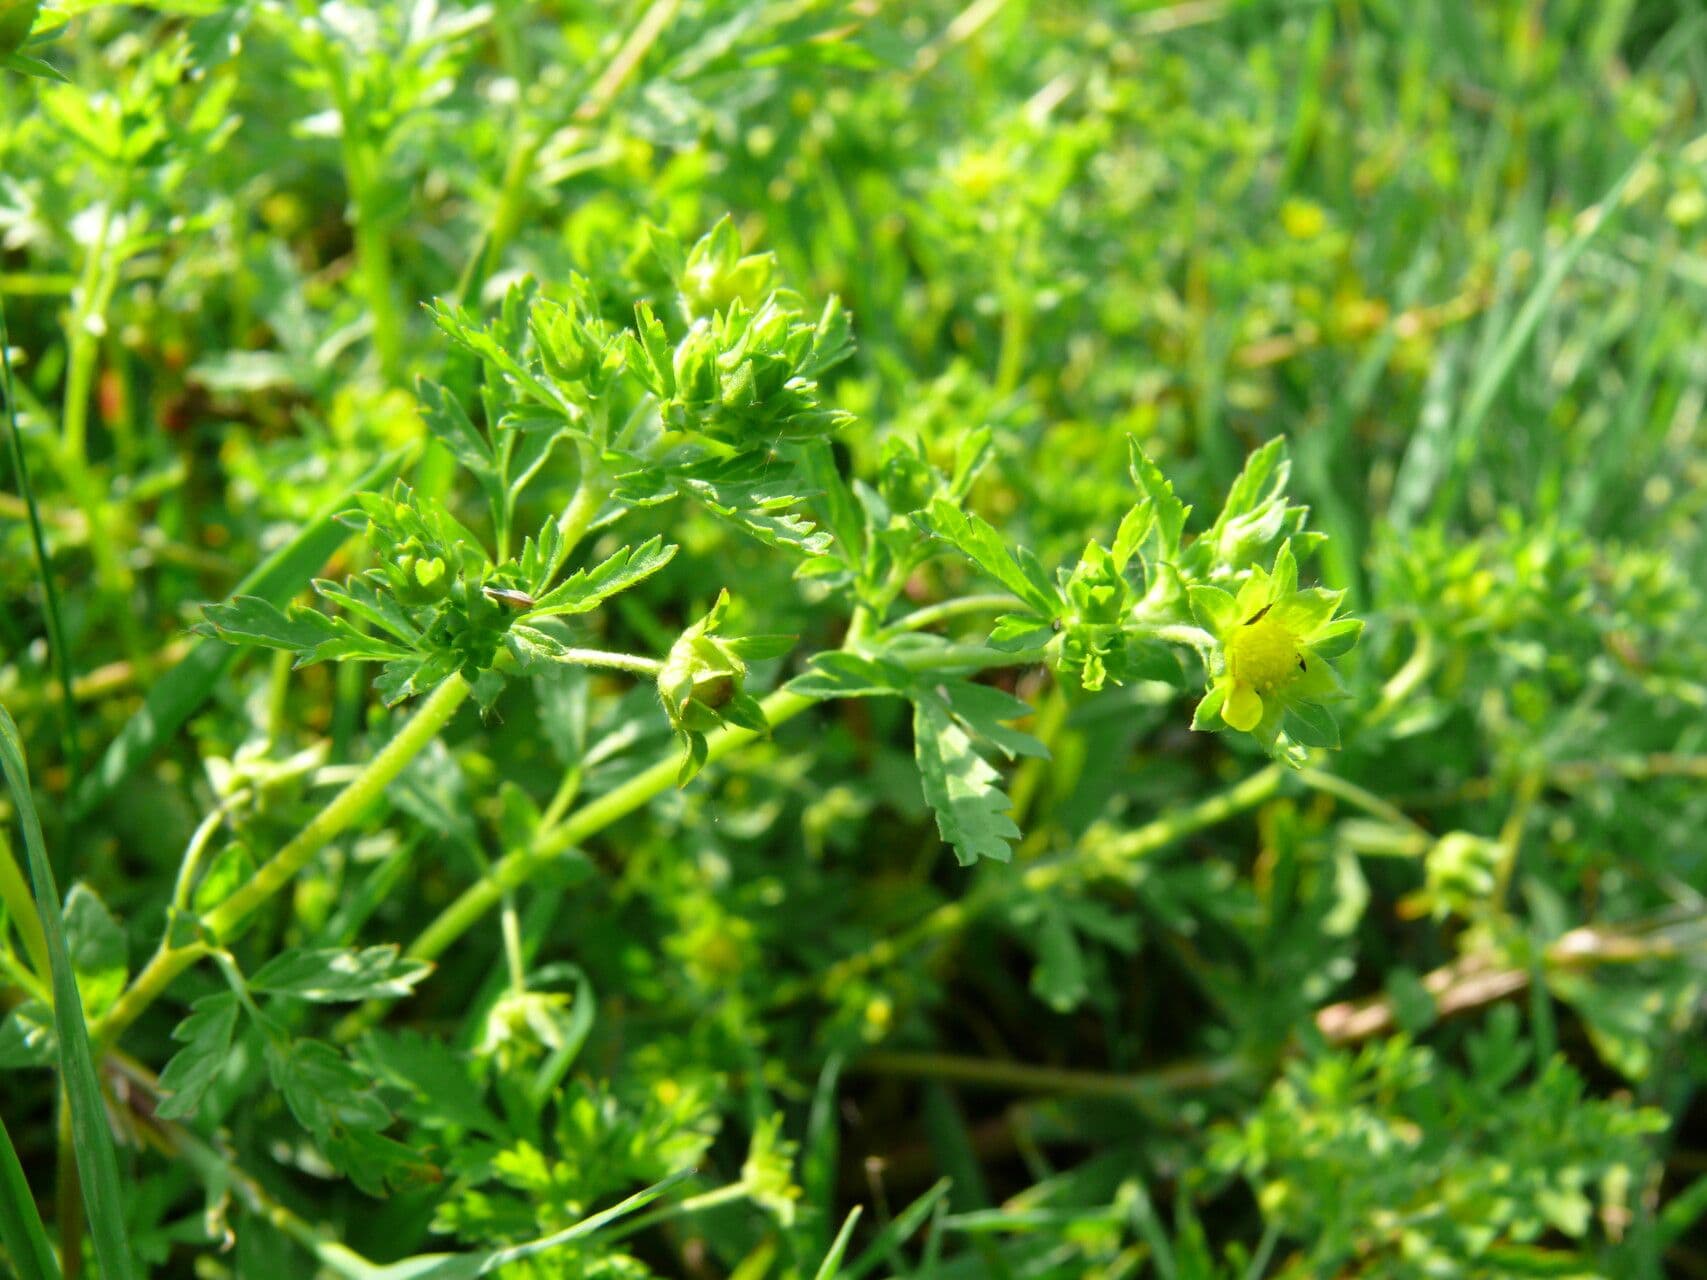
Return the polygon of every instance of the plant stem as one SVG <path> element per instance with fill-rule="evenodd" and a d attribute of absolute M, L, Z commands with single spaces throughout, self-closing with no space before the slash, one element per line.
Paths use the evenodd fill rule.
<path fill-rule="evenodd" d="M 620 670 L 637 675 L 655 679 L 664 666 L 661 661 L 642 656 L 590 649 L 570 648 L 557 656 L 557 660 L 574 665 Z"/>
<path fill-rule="evenodd" d="M 1130 1098 L 1215 1087 L 1239 1078 L 1247 1070 L 1234 1059 L 1181 1063 L 1143 1074 L 1123 1075 L 930 1052 L 878 1051 L 862 1054 L 851 1066 L 858 1073 L 936 1079 L 1000 1090 L 1084 1097 Z"/>
<path fill-rule="evenodd" d="M 574 548 L 585 535 L 596 517 L 606 495 L 599 491 L 602 483 L 597 459 L 591 447 L 577 437 L 576 441 L 579 467 L 576 492 L 557 523 L 559 543 L 553 556 L 547 580 L 554 578 Z"/>
<path fill-rule="evenodd" d="M 81 468 L 86 458 L 86 422 L 99 335 L 89 325 L 100 316 L 104 324 L 105 303 L 110 299 L 112 286 L 104 283 L 109 274 L 105 263 L 113 220 L 111 201 L 103 204 L 94 240 L 88 246 L 67 335 L 68 355 L 62 422 L 62 438 L 68 464 Z"/>
<path fill-rule="evenodd" d="M 664 758 L 617 787 L 587 803 L 551 831 L 543 831 L 531 848 L 512 852 L 495 863 L 490 876 L 470 886 L 421 933 L 407 951 L 411 957 L 430 960 L 440 955 L 499 901 L 505 891 L 523 883 L 564 853 L 636 810 L 675 784 L 679 766 L 673 756 Z M 1042 650 L 1006 653 L 979 646 L 948 646 L 890 657 L 910 670 L 989 668 L 1032 664 L 1041 658 Z M 761 703 L 767 724 L 773 729 L 817 702 L 783 689 L 773 692 Z M 762 736 L 752 730 L 727 725 L 708 736 L 706 764 L 714 763 Z"/>
<path fill-rule="evenodd" d="M 1016 597 L 1006 593 L 991 593 L 965 596 L 924 607 L 904 616 L 881 630 L 880 634 L 887 635 L 924 629 L 951 619 L 971 614 L 1023 607 L 1023 603 Z"/>
<path fill-rule="evenodd" d="M 203 919 L 204 929 L 216 939 L 226 937 L 236 925 L 288 884 L 332 840 L 353 824 L 374 801 L 380 798 L 408 764 L 434 740 L 472 690 L 460 675 L 453 675 L 440 684 L 398 733 L 316 817 L 240 888 Z M 188 967 L 207 951 L 205 943 L 175 947 L 163 939 L 161 947 L 125 993 L 98 1023 L 93 1034 L 99 1046 L 109 1046 Z"/>
<path fill-rule="evenodd" d="M 1020 894 L 1039 894 L 1076 877 L 1126 879 L 1133 862 L 1200 830 L 1213 826 L 1274 796 L 1287 776 L 1282 765 L 1273 764 L 1186 809 L 1170 812 L 1130 832 L 1098 839 L 1088 834 L 1084 844 L 1065 857 L 1031 866 L 1019 875 L 993 881 L 967 895 L 941 905 L 911 927 L 876 943 L 830 967 L 815 985 L 826 993 L 850 980 L 887 965 L 927 943 L 951 935 L 992 908 Z M 776 1003 L 785 1004 L 807 993 L 808 985 L 797 981 L 783 984 L 776 990 Z"/>
<path fill-rule="evenodd" d="M 688 1198 L 678 1203 L 637 1216 L 605 1233 L 602 1238 L 606 1244 L 613 1244 L 670 1220 L 714 1208 L 746 1198 L 750 1193 L 746 1181 L 738 1181 Z"/>

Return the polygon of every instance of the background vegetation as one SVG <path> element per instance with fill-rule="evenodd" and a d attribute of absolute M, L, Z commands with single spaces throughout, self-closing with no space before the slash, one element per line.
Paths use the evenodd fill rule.
<path fill-rule="evenodd" d="M 1701 410 L 1707 395 L 1707 9 L 1659 0 L 746 2 L 18 4 L 0 3 L 0 261 L 8 445 L 0 503 L 0 698 L 9 813 L 0 847 L 0 1264 L 23 1276 L 1076 1277 L 1707 1276 L 1701 1004 L 1707 951 L 1707 666 Z M 1260 584 L 1290 533 L 1304 572 L 1366 625 L 1331 717 L 1305 706 L 1275 744 L 1190 727 L 1207 679 L 1234 679 L 1213 604 L 1138 636 L 1126 593 L 1170 580 Z M 759 389 L 696 400 L 694 342 Z M 494 657 L 544 594 L 566 567 L 562 618 Z M 1170 548 L 1161 476 L 1200 513 Z M 1110 576 L 1086 541 L 1121 549 L 1118 527 L 1142 548 Z M 728 319 L 782 288 L 761 332 Z M 685 439 L 667 465 L 632 441 Z"/>

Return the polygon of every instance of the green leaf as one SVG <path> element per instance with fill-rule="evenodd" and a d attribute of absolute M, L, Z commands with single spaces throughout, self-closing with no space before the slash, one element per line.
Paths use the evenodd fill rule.
<path fill-rule="evenodd" d="M 1009 551 L 1000 533 L 980 517 L 963 511 L 947 499 L 938 498 L 918 517 L 928 530 L 952 544 L 994 579 L 1044 617 L 1055 618 L 1062 613 L 1063 603 L 1057 589 L 1031 553 L 1022 547 L 1016 554 Z"/>
<path fill-rule="evenodd" d="M 419 1255 L 380 1267 L 366 1262 L 340 1247 L 326 1247 L 319 1251 L 320 1263 L 347 1280 L 476 1280 L 509 1264 L 540 1256 L 574 1241 L 594 1235 L 601 1228 L 644 1207 L 693 1174 L 693 1169 L 684 1169 L 559 1232 L 524 1243 L 478 1253 Z"/>
<path fill-rule="evenodd" d="M 421 406 L 423 418 L 429 430 L 465 468 L 477 477 L 491 476 L 494 472 L 495 460 L 491 444 L 469 418 L 459 399 L 437 383 L 422 379 L 417 382 L 417 396 Z"/>
<path fill-rule="evenodd" d="M 292 605 L 283 612 L 268 601 L 252 596 L 238 596 L 228 604 L 208 605 L 204 611 L 205 626 L 227 643 L 247 643 L 298 654 L 296 666 L 306 666 L 323 661 L 359 660 L 388 662 L 407 657 L 410 651 L 388 640 L 364 634 L 345 618 L 332 617 L 301 605 Z"/>
<path fill-rule="evenodd" d="M 71 808 L 73 821 L 87 813 L 168 741 L 204 701 L 238 655 L 237 649 L 212 637 L 196 645 L 171 671 L 154 682 L 142 704 L 113 740 L 96 769 L 82 780 Z M 233 594 L 254 596 L 278 607 L 299 592 L 351 535 L 347 527 L 336 517 L 349 506 L 351 497 L 393 476 L 418 453 L 419 445 L 411 445 L 387 456 L 365 472 L 315 519 L 241 581 Z"/>
<path fill-rule="evenodd" d="M 441 1041 L 413 1031 L 368 1033 L 360 1043 L 359 1056 L 376 1077 L 408 1095 L 398 1106 L 403 1115 L 433 1129 L 455 1124 L 499 1139 L 506 1132 L 503 1124 L 487 1106 L 472 1075 L 470 1058 Z"/>
<path fill-rule="evenodd" d="M 1011 843 L 1021 834 L 1008 812 L 1012 805 L 1001 789 L 999 773 L 975 750 L 971 737 L 949 710 L 947 703 L 935 697 L 920 697 L 915 703 L 915 752 L 926 800 L 933 810 L 941 837 L 953 847 L 960 864 L 971 865 L 982 857 L 1005 862 L 1011 858 Z"/>
<path fill-rule="evenodd" d="M 40 7 L 40 0 L 0 0 L 0 54 L 9 54 L 17 50 L 28 38 L 37 18 Z"/>
<path fill-rule="evenodd" d="M 292 1042 L 271 1041 L 266 1049 L 270 1079 L 283 1095 L 287 1105 L 302 1127 L 323 1142 L 340 1129 L 381 1129 L 391 1121 L 391 1114 L 378 1098 L 374 1082 L 335 1048 L 320 1041 L 305 1039 Z"/>
<path fill-rule="evenodd" d="M 71 79 L 47 61 L 19 53 L 0 54 L 0 67 L 30 77 L 53 80 L 69 84 Z"/>
<path fill-rule="evenodd" d="M 823 1261 L 815 1274 L 814 1280 L 837 1280 L 840 1274 L 841 1264 L 862 1211 L 861 1206 L 856 1205 L 851 1209 Z"/>
<path fill-rule="evenodd" d="M 890 1221 L 837 1280 L 860 1280 L 894 1258 L 896 1249 L 917 1232 L 953 1185 L 947 1177 L 937 1181 Z"/>
<path fill-rule="evenodd" d="M 121 994 L 128 974 L 127 940 L 124 931 L 94 891 L 80 883 L 73 886 L 65 902 L 65 925 L 67 942 L 88 1017 L 97 1017 Z"/>
<path fill-rule="evenodd" d="M 248 986 L 255 991 L 321 1003 L 331 1003 L 406 996 L 433 970 L 430 963 L 403 957 L 395 944 L 386 944 L 358 950 L 342 949 L 312 949 L 290 950 L 277 955 L 248 979 Z"/>
<path fill-rule="evenodd" d="M 1042 743 L 1028 733 L 1008 727 L 1004 722 L 1029 717 L 1034 712 L 1028 703 L 998 688 L 962 679 L 944 679 L 931 684 L 932 690 L 946 701 L 953 714 L 977 737 L 994 745 L 1009 759 L 1019 756 L 1046 758 L 1048 753 Z"/>
<path fill-rule="evenodd" d="M 11 1010 L 0 1025 L 0 1071 L 52 1067 L 57 1055 L 57 1042 L 54 1034 L 52 1010 L 43 1002 L 31 999 L 23 1002 Z"/>
<path fill-rule="evenodd" d="M 1038 962 L 1033 972 L 1031 989 L 1058 1013 L 1065 1013 L 1077 1008 L 1089 994 L 1085 964 L 1073 929 L 1060 905 L 1052 899 L 1044 898 L 1040 904 L 1040 916 L 1037 940 Z"/>
<path fill-rule="evenodd" d="M 774 491 L 749 483 L 702 474 L 672 476 L 677 488 L 716 517 L 768 546 L 793 553 L 817 556 L 825 554 L 833 545 L 832 535 L 816 527 L 811 520 L 788 508 L 804 500 L 803 496 L 786 491 Z"/>
<path fill-rule="evenodd" d="M 17 1154 L 2 1119 L 0 1119 L 0 1246 L 22 1280 L 58 1280 L 62 1274 Z"/>
<path fill-rule="evenodd" d="M 675 545 L 663 545 L 661 537 L 655 537 L 637 547 L 624 547 L 595 567 L 579 571 L 537 601 L 523 616 L 531 618 L 584 613 L 593 609 L 606 599 L 636 584 L 661 569 L 672 560 L 678 549 Z"/>
<path fill-rule="evenodd" d="M 1129 438 L 1129 464 L 1133 480 L 1148 497 L 1153 506 L 1162 560 L 1172 561 L 1178 558 L 1184 524 L 1190 509 L 1177 499 L 1171 484 L 1134 438 Z"/>
<path fill-rule="evenodd" d="M 1236 599 L 1229 593 L 1218 587 L 1201 584 L 1193 584 L 1188 587 L 1188 597 L 1192 614 L 1200 626 L 1214 636 L 1222 637 L 1238 623 Z"/>
<path fill-rule="evenodd" d="M 821 699 L 906 695 L 914 683 L 911 674 L 896 664 L 847 652 L 834 651 L 814 655 L 809 670 L 787 683 L 787 690 L 800 696 Z"/>
<path fill-rule="evenodd" d="M 217 1079 L 227 1060 L 240 1009 L 237 995 L 228 991 L 199 999 L 193 1004 L 191 1014 L 173 1031 L 173 1039 L 184 1045 L 167 1064 L 160 1076 L 160 1086 L 167 1095 L 157 1108 L 158 1115 L 169 1119 L 193 1116 L 205 1092 Z"/>
<path fill-rule="evenodd" d="M 1330 711 L 1320 705 L 1311 703 L 1296 703 L 1288 707 L 1284 727 L 1289 737 L 1302 746 L 1335 749 L 1340 747 L 1340 738 L 1336 719 Z"/>
<path fill-rule="evenodd" d="M 88 1034 L 57 891 L 29 781 L 21 738 L 9 713 L 0 705 L 0 771 L 4 772 L 24 835 L 33 889 L 49 952 L 61 1081 L 69 1102 L 73 1143 L 97 1259 L 106 1280 L 129 1280 L 133 1273 L 122 1213 L 123 1203 L 116 1158 Z"/>

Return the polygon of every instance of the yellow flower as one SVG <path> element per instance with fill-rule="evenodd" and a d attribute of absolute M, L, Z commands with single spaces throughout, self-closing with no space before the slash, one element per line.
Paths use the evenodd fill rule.
<path fill-rule="evenodd" d="M 1341 685 L 1329 661 L 1350 649 L 1363 625 L 1357 620 L 1334 617 L 1344 593 L 1318 589 L 1298 590 L 1296 561 L 1289 542 L 1278 552 L 1273 572 L 1255 566 L 1235 596 L 1215 586 L 1196 585 L 1189 588 L 1190 603 L 1199 623 L 1219 642 L 1212 666 L 1212 682 L 1194 717 L 1194 727 L 1204 729 L 1230 728 L 1251 734 L 1272 750 L 1283 732 L 1297 746 L 1338 746 L 1337 728 L 1322 704 L 1340 695 Z"/>

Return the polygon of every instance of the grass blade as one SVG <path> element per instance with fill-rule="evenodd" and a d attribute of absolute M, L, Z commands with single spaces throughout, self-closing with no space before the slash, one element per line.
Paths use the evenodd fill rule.
<path fill-rule="evenodd" d="M 953 1180 L 944 1177 L 923 1193 L 886 1226 L 851 1266 L 843 1280 L 861 1280 L 893 1255 L 898 1247 L 915 1233 L 950 1189 Z"/>
<path fill-rule="evenodd" d="M 199 642 L 171 671 L 155 683 L 141 707 L 114 738 L 97 766 L 83 779 L 71 807 L 74 821 L 84 816 L 109 795 L 127 775 L 153 755 L 198 708 L 242 650 L 211 637 Z M 408 464 L 420 447 L 412 444 L 390 454 L 363 474 L 312 522 L 241 581 L 231 594 L 256 596 L 280 608 L 301 590 L 353 532 L 334 518 L 348 507 L 353 496 L 378 486 Z"/>
<path fill-rule="evenodd" d="M 1622 195 L 1639 171 L 1652 161 L 1645 151 L 1616 181 L 1601 200 L 1584 213 L 1570 241 L 1548 263 L 1532 294 L 1528 297 L 1473 382 L 1463 412 L 1455 427 L 1457 449 L 1453 467 L 1441 488 L 1434 508 L 1437 518 L 1448 518 L 1453 512 L 1476 455 L 1485 422 L 1495 402 L 1521 355 L 1528 347 L 1557 292 L 1586 249 L 1620 211 Z"/>
<path fill-rule="evenodd" d="M 835 1280 L 840 1274 L 841 1263 L 862 1210 L 856 1205 L 849 1213 L 824 1260 L 815 1275 L 815 1280 Z"/>
<path fill-rule="evenodd" d="M 0 388 L 3 392 L 12 464 L 19 493 L 27 509 L 38 574 L 42 584 L 51 652 L 61 688 L 60 712 L 63 754 L 73 780 L 81 776 L 81 761 L 77 743 L 75 706 L 69 653 L 58 591 L 53 578 L 40 514 L 35 500 L 17 423 L 9 340 L 3 296 L 0 296 Z"/>
<path fill-rule="evenodd" d="M 316 1250 L 320 1262 L 347 1280 L 476 1280 L 510 1263 L 524 1261 L 595 1233 L 602 1227 L 649 1204 L 695 1172 L 686 1168 L 559 1232 L 525 1243 L 483 1252 L 421 1255 L 377 1267 L 339 1244 L 325 1243 Z"/>
<path fill-rule="evenodd" d="M 22 1280 L 58 1280 L 61 1274 L 44 1226 L 15 1150 L 2 1120 L 0 1120 L 0 1241 Z"/>
<path fill-rule="evenodd" d="M 59 898 L 32 795 L 21 739 L 8 711 L 0 705 L 0 763 L 13 796 L 23 833 L 38 914 L 42 923 L 51 968 L 55 1028 L 62 1083 L 69 1101 L 73 1137 L 91 1234 L 102 1275 L 108 1280 L 128 1280 L 133 1275 L 122 1217 L 117 1161 L 104 1107 L 68 946 Z"/>

